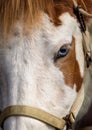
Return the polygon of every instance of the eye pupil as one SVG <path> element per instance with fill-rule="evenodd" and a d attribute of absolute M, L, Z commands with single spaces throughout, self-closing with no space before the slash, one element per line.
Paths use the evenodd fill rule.
<path fill-rule="evenodd" d="M 58 53 L 61 57 L 66 56 L 69 50 L 65 48 L 60 48 L 59 52 Z"/>

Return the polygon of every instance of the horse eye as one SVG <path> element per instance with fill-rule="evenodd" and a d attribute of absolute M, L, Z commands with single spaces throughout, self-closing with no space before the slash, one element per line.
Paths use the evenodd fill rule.
<path fill-rule="evenodd" d="M 66 56 L 69 52 L 71 44 L 67 44 L 63 45 L 55 55 L 54 58 L 55 61 L 60 58 L 62 58 Z"/>

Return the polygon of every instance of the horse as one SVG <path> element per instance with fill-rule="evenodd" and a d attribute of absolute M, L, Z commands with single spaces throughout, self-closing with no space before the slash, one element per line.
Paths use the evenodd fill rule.
<path fill-rule="evenodd" d="M 82 85 L 85 71 L 85 64 L 83 48 L 82 42 L 83 40 L 82 32 L 85 27 L 84 21 L 86 24 L 86 26 L 92 23 L 87 17 L 82 18 L 82 24 L 78 19 L 76 15 L 76 9 L 81 9 L 81 7 L 88 12 L 92 14 L 92 0 L 82 1 L 84 0 L 76 0 L 79 6 L 78 5 L 74 11 L 74 2 L 76 6 L 76 2 L 71 0 L 0 0 L 0 112 L 1 110 L 0 118 L 0 122 L 1 130 L 36 130 L 51 130 L 60 129 L 57 125 L 56 120 L 63 125 L 62 129 L 67 129 L 71 123 L 69 119 L 71 115 L 73 119 L 77 116 L 82 105 L 84 98 L 84 91 L 80 96 L 82 100 L 76 105 L 79 106 L 75 116 L 73 113 L 69 114 L 70 110 L 74 103 L 78 95 L 83 89 Z M 81 109 L 85 114 L 87 110 Z M 80 110 L 80 115 L 82 116 L 81 112 Z"/>

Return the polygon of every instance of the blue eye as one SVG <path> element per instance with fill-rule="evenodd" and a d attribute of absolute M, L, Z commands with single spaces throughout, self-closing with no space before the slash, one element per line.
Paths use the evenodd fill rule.
<path fill-rule="evenodd" d="M 55 61 L 60 58 L 62 58 L 66 56 L 69 52 L 71 44 L 70 46 L 70 44 L 67 44 L 63 45 L 55 55 L 54 58 Z"/>

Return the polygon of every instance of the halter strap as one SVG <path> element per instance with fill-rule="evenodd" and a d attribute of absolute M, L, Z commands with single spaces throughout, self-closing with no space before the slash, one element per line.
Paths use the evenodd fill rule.
<path fill-rule="evenodd" d="M 66 124 L 66 121 L 63 119 L 61 119 L 57 117 L 42 110 L 37 108 L 26 106 L 14 105 L 16 106 L 10 106 L 4 109 L 0 116 L 0 126 L 3 127 L 3 124 L 5 120 L 9 117 L 14 116 L 23 116 L 36 119 L 52 126 L 53 127 L 58 128 L 56 129 L 62 130 Z"/>

